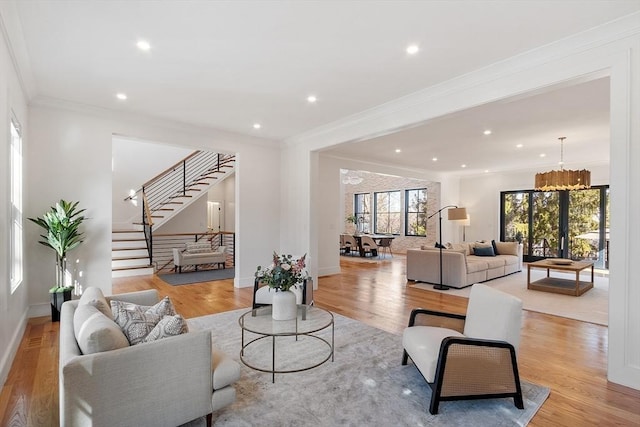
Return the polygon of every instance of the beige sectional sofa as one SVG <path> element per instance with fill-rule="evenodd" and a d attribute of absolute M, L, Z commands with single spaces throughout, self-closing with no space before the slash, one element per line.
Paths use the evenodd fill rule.
<path fill-rule="evenodd" d="M 472 243 L 448 244 L 446 249 L 442 249 L 442 279 L 444 285 L 455 288 L 463 288 L 479 282 L 483 282 L 514 273 L 522 270 L 522 255 L 523 245 L 516 242 L 495 242 L 498 255 L 492 256 L 479 256 L 475 254 L 475 247 L 492 247 L 492 243 Z M 406 256 L 406 271 L 408 280 L 438 284 L 440 280 L 440 250 L 435 248 L 423 248 L 421 249 L 408 249 Z"/>

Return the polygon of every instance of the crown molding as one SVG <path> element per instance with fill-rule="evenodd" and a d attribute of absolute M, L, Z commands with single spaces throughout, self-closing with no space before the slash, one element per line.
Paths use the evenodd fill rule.
<path fill-rule="evenodd" d="M 21 24 L 18 15 L 15 0 L 8 0 L 4 1 L 0 1 L 0 30 L 6 43 L 7 48 L 20 85 L 28 100 L 36 95 L 37 91 L 34 76 L 30 64 L 30 60 L 24 39 Z"/>
<path fill-rule="evenodd" d="M 171 130 L 214 139 L 227 141 L 240 142 L 262 147 L 268 146 L 277 149 L 282 149 L 284 145 L 281 141 L 228 131 L 223 129 L 195 125 L 188 123 L 170 120 L 155 116 L 132 112 L 117 110 L 55 98 L 38 96 L 29 103 L 30 107 L 56 109 L 94 116 L 95 117 L 132 123 Z M 133 136 L 114 133 L 119 136 L 129 138 L 136 138 Z"/>
<path fill-rule="evenodd" d="M 455 100 L 475 88 L 516 74 L 521 71 L 534 69 L 548 63 L 560 60 L 630 37 L 640 34 L 640 11 L 613 21 L 536 48 L 405 96 L 286 139 L 284 143 L 290 146 L 304 143 L 311 151 L 346 142 L 355 142 L 397 132 L 404 129 L 417 126 L 431 119 L 459 111 Z M 492 99 L 485 99 L 473 105 L 467 105 L 468 108 L 503 99 L 504 95 L 496 93 Z M 575 76 L 584 80 L 598 78 L 597 72 L 584 76 Z M 439 111 L 435 115 L 430 105 L 440 105 Z M 524 91 L 520 95 L 527 95 L 531 91 Z"/>

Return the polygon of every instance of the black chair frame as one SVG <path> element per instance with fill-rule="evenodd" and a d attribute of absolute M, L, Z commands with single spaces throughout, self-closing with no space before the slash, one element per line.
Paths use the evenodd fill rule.
<path fill-rule="evenodd" d="M 501 398 L 513 398 L 515 406 L 519 409 L 524 409 L 522 393 L 517 363 L 515 348 L 509 343 L 504 341 L 488 340 L 462 337 L 447 337 L 441 342 L 435 376 L 433 383 L 429 383 L 424 375 L 416 365 L 416 368 L 420 373 L 432 390 L 429 412 L 434 415 L 438 413 L 439 404 L 442 401 L 467 400 Z M 509 349 L 512 368 L 513 370 L 515 392 L 509 393 L 480 394 L 453 396 L 441 396 L 447 357 L 449 349 L 453 345 L 460 345 L 477 346 Z M 410 315 L 409 326 L 414 326 L 417 315 L 422 314 L 465 320 L 467 316 L 456 314 L 423 309 L 414 309 Z M 403 352 L 402 365 L 407 365 L 409 356 L 405 349 Z"/>

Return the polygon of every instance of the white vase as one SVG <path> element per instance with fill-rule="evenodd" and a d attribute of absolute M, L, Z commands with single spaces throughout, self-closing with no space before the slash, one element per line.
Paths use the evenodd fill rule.
<path fill-rule="evenodd" d="M 296 295 L 290 291 L 276 291 L 273 296 L 272 303 L 272 316 L 273 320 L 294 320 L 297 316 Z"/>

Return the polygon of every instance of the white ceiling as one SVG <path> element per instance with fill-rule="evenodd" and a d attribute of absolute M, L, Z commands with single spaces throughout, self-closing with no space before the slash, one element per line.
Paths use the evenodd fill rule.
<path fill-rule="evenodd" d="M 15 2 L 29 61 L 21 67 L 33 98 L 52 98 L 280 140 L 291 137 L 537 47 L 640 10 L 640 0 L 576 1 L 279 1 L 107 1 L 31 0 Z M 504 162 L 516 167 L 518 158 L 536 156 L 543 151 L 557 163 L 557 136 L 567 136 L 566 161 L 581 160 L 575 152 L 589 152 L 601 159 L 608 155 L 608 80 L 604 79 L 529 98 L 479 107 L 401 133 L 336 148 L 335 155 L 371 155 L 369 160 L 439 170 L 459 170 L 460 161 L 448 162 L 447 158 L 464 158 L 470 169 L 496 169 Z M 134 44 L 141 38 L 148 40 L 153 48 L 148 52 L 139 51 Z M 410 57 L 404 50 L 409 43 L 418 43 L 421 51 Z M 404 149 L 400 159 L 390 158 L 390 147 Z M 309 93 L 319 97 L 316 105 L 305 102 Z M 495 132 L 489 137 L 478 134 L 487 126 Z M 126 92 L 128 100 L 120 101 L 115 98 L 116 92 Z M 424 159 L 439 156 L 439 162 L 426 165 Z M 526 144 L 519 153 L 512 147 L 519 142 Z M 252 128 L 254 122 L 263 124 L 259 131 Z"/>

